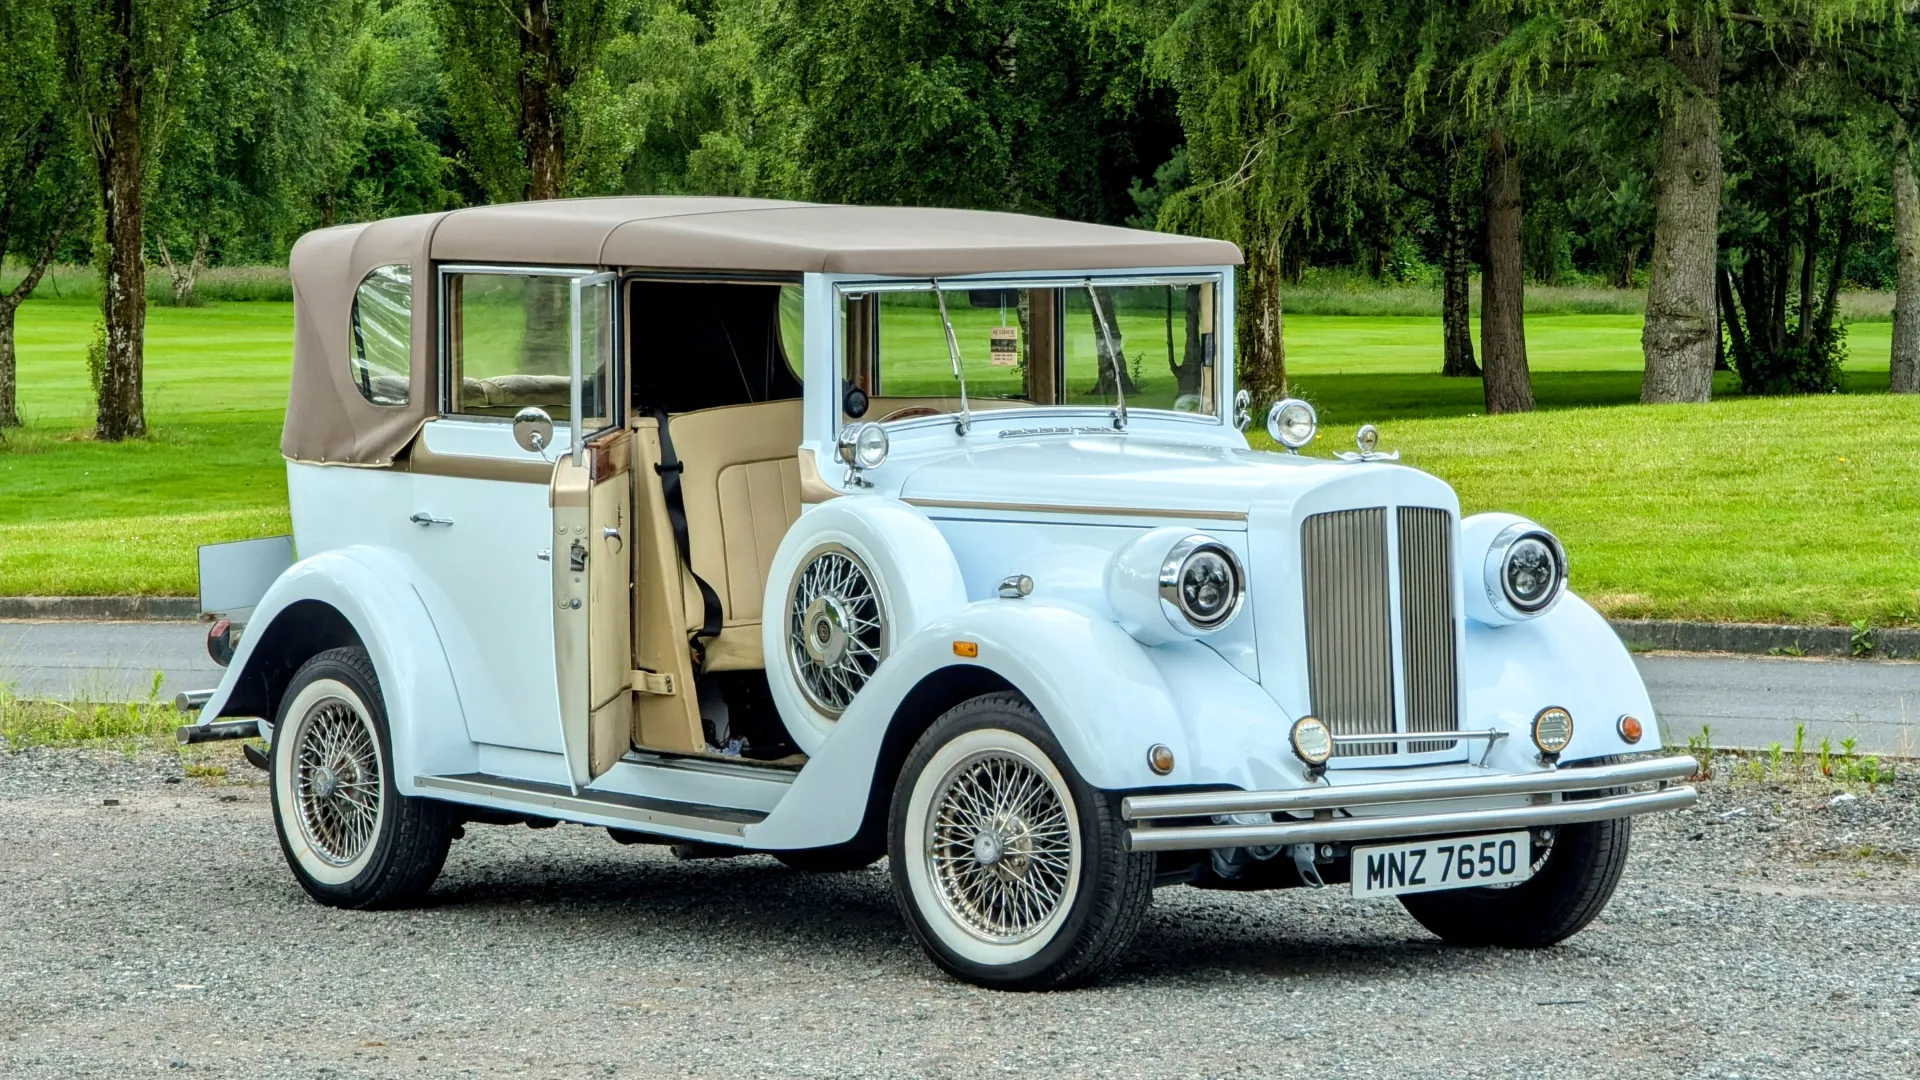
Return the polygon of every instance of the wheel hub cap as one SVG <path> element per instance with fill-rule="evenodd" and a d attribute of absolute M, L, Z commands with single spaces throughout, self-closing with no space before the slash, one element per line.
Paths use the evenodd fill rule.
<path fill-rule="evenodd" d="M 812 705 L 833 718 L 845 710 L 885 657 L 888 645 L 882 607 L 870 572 L 849 550 L 838 545 L 825 545 L 803 560 L 789 599 L 788 654 L 798 683 Z"/>
<path fill-rule="evenodd" d="M 1005 751 L 985 751 L 962 761 L 951 770 L 934 796 L 927 847 L 930 876 L 945 908 L 971 934 L 997 944 L 1014 944 L 1042 932 L 1064 902 L 1074 867 L 1073 836 L 1064 802 L 1052 779 L 1025 759 Z"/>
<path fill-rule="evenodd" d="M 330 865 L 345 866 L 360 858 L 375 839 L 381 817 L 383 790 L 376 738 L 370 722 L 354 704 L 335 697 L 316 702 L 298 726 L 293 753 L 293 799 L 302 835 L 315 854 Z"/>
<path fill-rule="evenodd" d="M 835 597 L 819 597 L 809 605 L 803 617 L 805 649 L 815 663 L 827 667 L 838 665 L 846 653 L 849 641 L 847 612 L 844 605 Z"/>

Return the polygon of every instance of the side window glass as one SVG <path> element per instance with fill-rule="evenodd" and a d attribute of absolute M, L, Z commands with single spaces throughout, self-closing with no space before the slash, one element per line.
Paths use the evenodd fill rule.
<path fill-rule="evenodd" d="M 543 409 L 557 422 L 569 420 L 572 317 L 569 277 L 470 271 L 447 275 L 446 306 L 450 414 L 508 418 L 531 405 Z M 611 328 L 607 302 L 612 289 L 598 286 L 590 291 L 582 313 L 582 334 L 591 346 L 583 351 L 583 428 L 590 432 L 610 424 Z"/>
<path fill-rule="evenodd" d="M 388 265 L 372 270 L 357 287 L 351 313 L 349 362 L 354 384 L 368 401 L 378 406 L 405 406 L 410 399 L 411 322 L 411 273 L 408 265 Z"/>
<path fill-rule="evenodd" d="M 804 381 L 804 294 L 801 286 L 785 285 L 780 288 L 778 304 L 779 339 L 782 352 L 789 369 L 796 380 Z"/>

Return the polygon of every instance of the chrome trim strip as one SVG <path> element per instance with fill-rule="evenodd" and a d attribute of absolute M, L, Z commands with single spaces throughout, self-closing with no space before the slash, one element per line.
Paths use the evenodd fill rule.
<path fill-rule="evenodd" d="M 1476 740 L 1498 741 L 1509 737 L 1511 733 L 1503 730 L 1490 729 L 1479 731 L 1456 730 L 1421 732 L 1416 735 L 1400 734 L 1390 736 L 1368 735 L 1336 735 L 1332 737 L 1335 743 L 1412 743 L 1439 739 L 1447 741 Z"/>
<path fill-rule="evenodd" d="M 1697 792 L 1692 787 L 1674 787 L 1654 792 L 1566 802 L 1423 815 L 1335 818 L 1251 826 L 1202 826 L 1163 828 L 1135 828 L 1127 834 L 1129 851 L 1149 852 L 1350 841 L 1492 831 L 1509 828 L 1551 826 L 1605 820 L 1683 808 L 1697 802 Z"/>
<path fill-rule="evenodd" d="M 567 787 L 477 773 L 446 776 L 415 776 L 415 785 L 422 789 L 484 798 L 541 816 L 568 819 L 579 817 L 616 820 L 639 828 L 662 827 L 741 838 L 746 827 L 765 820 L 765 812 L 702 805 L 592 790 L 575 795 Z"/>
<path fill-rule="evenodd" d="M 644 767 L 690 772 L 771 783 L 789 787 L 799 775 L 799 769 L 759 764 L 749 764 L 692 756 L 666 755 L 644 751 L 630 750 L 620 760 L 624 762 Z"/>
<path fill-rule="evenodd" d="M 903 497 L 902 501 L 915 506 L 938 509 L 984 510 L 1010 512 L 1071 514 L 1106 516 L 1191 518 L 1197 519 L 1245 522 L 1249 517 L 1245 511 L 1071 505 L 953 500 Z"/>
<path fill-rule="evenodd" d="M 1227 791 L 1131 796 L 1122 800 L 1121 817 L 1130 820 L 1243 813 L 1308 811 L 1394 803 L 1591 790 L 1689 778 L 1698 771 L 1698 763 L 1691 755 L 1675 755 L 1611 765 L 1429 780 L 1314 787 L 1288 791 Z"/>

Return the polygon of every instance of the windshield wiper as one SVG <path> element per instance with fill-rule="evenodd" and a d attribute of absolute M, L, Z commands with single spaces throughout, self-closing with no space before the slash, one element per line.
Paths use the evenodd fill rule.
<path fill-rule="evenodd" d="M 954 329 L 949 317 L 939 279 L 930 279 L 935 294 L 939 312 L 943 325 L 953 373 L 959 385 L 960 409 L 957 422 L 957 433 L 964 437 L 970 432 L 971 420 L 960 354 Z"/>
<path fill-rule="evenodd" d="M 1128 416 L 1124 395 L 1124 380 L 1123 358 L 1116 353 L 1110 327 L 1102 310 L 1100 301 L 1092 279 L 1086 278 L 1085 287 L 1090 296 L 1094 317 L 1105 345 L 1108 358 L 1113 367 L 1116 406 L 1113 417 L 1114 429 L 1124 432 L 1127 428 Z"/>

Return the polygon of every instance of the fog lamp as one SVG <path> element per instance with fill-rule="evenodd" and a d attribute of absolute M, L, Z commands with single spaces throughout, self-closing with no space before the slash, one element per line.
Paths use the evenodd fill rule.
<path fill-rule="evenodd" d="M 1573 732 L 1573 720 L 1567 709 L 1555 706 L 1542 709 L 1532 721 L 1532 739 L 1542 753 L 1550 756 L 1559 754 L 1570 744 Z"/>
<path fill-rule="evenodd" d="M 1317 768 L 1325 764 L 1330 757 L 1334 747 L 1332 734 L 1325 723 L 1313 716 L 1302 716 L 1293 726 L 1290 736 L 1291 746 L 1295 755 L 1311 767 Z"/>

